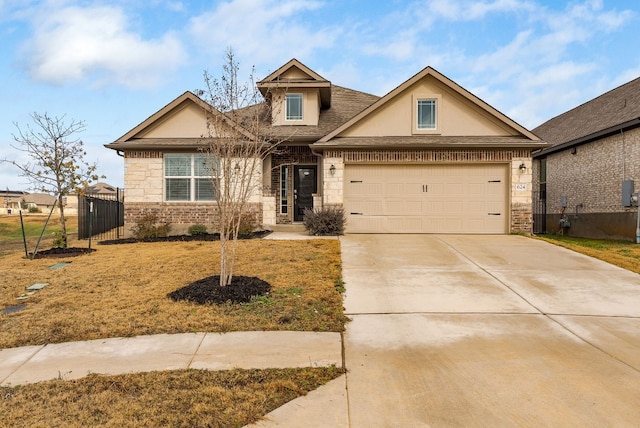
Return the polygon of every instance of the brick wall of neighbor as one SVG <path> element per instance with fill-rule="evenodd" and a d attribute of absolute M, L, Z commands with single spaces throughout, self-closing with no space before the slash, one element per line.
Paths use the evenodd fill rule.
<path fill-rule="evenodd" d="M 621 193 L 622 181 L 626 179 L 634 180 L 636 191 L 640 189 L 640 127 L 621 134 L 616 134 L 603 139 L 575 147 L 575 154 L 571 148 L 547 156 L 547 232 L 557 232 L 560 215 L 562 211 L 561 196 L 565 195 L 567 199 L 567 207 L 565 212 L 569 217 L 572 226 L 564 232 L 576 236 L 600 238 L 612 238 L 635 239 L 635 219 L 636 207 L 626 208 L 621 205 Z"/>
<path fill-rule="evenodd" d="M 323 174 L 324 186 L 323 191 L 324 205 L 342 205 L 344 201 L 343 188 L 343 183 L 345 164 L 360 163 L 366 163 L 370 164 L 394 162 L 427 164 L 440 162 L 451 163 L 470 163 L 487 162 L 508 164 L 510 173 L 510 191 L 509 200 L 511 205 L 510 214 L 510 233 L 532 233 L 532 163 L 530 150 L 493 150 L 388 150 L 372 151 L 338 150 L 326 151 L 323 161 Z M 330 165 L 336 166 L 334 175 L 330 174 Z M 519 167 L 524 162 L 526 169 L 523 173 Z"/>

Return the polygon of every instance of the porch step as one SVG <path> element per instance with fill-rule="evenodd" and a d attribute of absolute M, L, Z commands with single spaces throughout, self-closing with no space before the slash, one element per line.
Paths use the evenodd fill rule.
<path fill-rule="evenodd" d="M 305 232 L 304 224 L 298 223 L 294 224 L 283 224 L 269 225 L 265 225 L 265 228 L 273 231 L 274 232 L 279 232 L 300 233 Z"/>

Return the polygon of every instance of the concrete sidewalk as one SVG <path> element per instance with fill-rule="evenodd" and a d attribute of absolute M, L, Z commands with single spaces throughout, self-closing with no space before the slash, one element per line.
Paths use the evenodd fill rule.
<path fill-rule="evenodd" d="M 272 331 L 256 331 L 258 332 L 199 333 L 142 336 L 130 338 L 114 338 L 4 349 L 0 350 L 0 386 L 12 386 L 59 378 L 66 379 L 77 379 L 92 373 L 115 374 L 192 368 L 196 369 L 225 370 L 237 368 L 284 368 L 299 367 L 342 366 L 342 345 L 340 333 Z"/>

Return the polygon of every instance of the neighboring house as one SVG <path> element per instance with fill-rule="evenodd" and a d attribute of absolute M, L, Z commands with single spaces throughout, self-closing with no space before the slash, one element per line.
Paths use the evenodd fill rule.
<path fill-rule="evenodd" d="M 575 236 L 599 238 L 635 239 L 636 231 L 637 208 L 632 205 L 629 195 L 640 190 L 640 77 L 589 101 L 546 122 L 532 131 L 552 146 L 534 153 L 534 196 L 537 203 L 535 233 L 555 233 L 560 232 Z M 565 220 L 560 224 L 563 215 Z"/>
<path fill-rule="evenodd" d="M 532 224 L 531 150 L 546 146 L 538 137 L 432 68 L 426 68 L 381 98 L 354 90 L 334 85 L 294 59 L 256 84 L 264 96 L 283 101 L 284 105 L 267 125 L 272 135 L 288 138 L 275 153 L 266 158 L 258 182 L 263 184 L 251 198 L 252 207 L 258 211 L 265 226 L 303 221 L 304 210 L 340 205 L 346 211 L 348 233 L 470 233 L 484 234 L 530 233 Z M 125 164 L 125 227 L 129 229 L 144 212 L 156 213 L 160 221 L 170 222 L 174 233 L 184 232 L 191 223 L 203 223 L 215 228 L 215 205 L 210 192 L 199 192 L 197 185 L 203 178 L 194 166 L 188 176 L 173 177 L 170 165 L 178 159 L 192 165 L 197 164 L 206 131 L 206 103 L 187 91 L 107 147 L 123 153 Z M 172 186 L 177 177 L 191 184 L 179 192 Z"/>
<path fill-rule="evenodd" d="M 101 198 L 99 199 L 117 200 L 124 201 L 124 194 L 123 190 L 104 182 L 99 182 L 84 189 L 83 194 L 87 196 Z M 65 214 L 74 215 L 78 215 L 78 194 L 74 192 L 69 194 L 66 198 L 65 210 Z"/>
<path fill-rule="evenodd" d="M 12 207 L 12 203 L 10 207 L 10 201 L 13 202 L 15 198 L 19 198 L 27 194 L 27 192 L 21 191 L 13 191 L 8 189 L 6 190 L 0 190 L 0 214 L 8 214 L 15 213 Z"/>
<path fill-rule="evenodd" d="M 44 193 L 24 193 L 20 195 L 5 198 L 5 205 L 7 209 L 12 211 L 12 213 L 17 213 L 21 204 L 23 211 L 34 211 L 38 212 L 49 213 L 56 202 L 56 197 L 52 195 Z M 55 212 L 60 211 L 56 205 Z"/>

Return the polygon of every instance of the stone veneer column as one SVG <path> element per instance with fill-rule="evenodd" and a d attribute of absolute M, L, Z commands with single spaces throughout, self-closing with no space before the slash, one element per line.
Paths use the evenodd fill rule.
<path fill-rule="evenodd" d="M 323 203 L 326 205 L 342 205 L 344 197 L 343 191 L 344 169 L 344 162 L 342 158 L 335 157 L 333 158 L 323 158 Z M 333 175 L 331 172 L 331 165 L 336 166 Z"/>
<path fill-rule="evenodd" d="M 532 217 L 532 190 L 533 167 L 531 158 L 513 158 L 511 164 L 511 218 L 510 231 L 513 233 L 521 233 L 530 234 L 532 231 L 533 218 Z M 523 163 L 527 169 L 523 171 L 519 168 Z"/>

